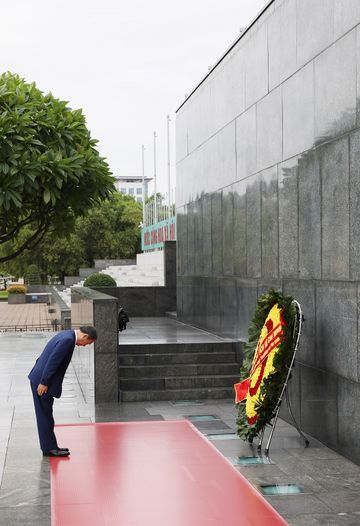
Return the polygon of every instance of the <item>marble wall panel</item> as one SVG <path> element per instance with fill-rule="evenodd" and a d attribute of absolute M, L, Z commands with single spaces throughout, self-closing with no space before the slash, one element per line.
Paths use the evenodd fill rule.
<path fill-rule="evenodd" d="M 198 158 L 199 154 L 193 154 L 186 157 L 177 163 L 176 170 L 176 177 L 177 181 L 176 192 L 176 206 L 179 207 L 185 204 L 190 201 L 190 197 L 194 192 L 194 184 L 195 174 L 194 170 L 196 169 L 198 174 L 200 169 L 199 167 Z"/>
<path fill-rule="evenodd" d="M 314 71 L 312 62 L 298 71 L 289 79 L 284 83 L 282 88 L 283 98 L 283 157 L 286 159 L 311 148 L 314 143 Z"/>
<path fill-rule="evenodd" d="M 318 157 L 315 151 L 310 151 L 299 158 L 298 168 L 299 186 L 299 203 L 298 207 L 299 233 L 299 277 L 306 279 L 312 278 L 319 279 L 321 276 L 321 197 L 320 170 Z"/>
<path fill-rule="evenodd" d="M 284 280 L 283 287 L 284 294 L 291 296 L 299 303 L 304 317 L 304 322 L 302 326 L 302 330 L 298 350 L 296 356 L 296 360 L 299 362 L 314 366 L 317 363 L 316 358 L 316 326 L 315 322 L 316 318 L 316 296 L 315 283 L 311 280 L 289 280 L 291 281 Z"/>
<path fill-rule="evenodd" d="M 360 2 L 357 0 L 336 0 L 334 3 L 334 40 L 339 38 L 356 25 L 360 23 Z"/>
<path fill-rule="evenodd" d="M 237 313 L 238 309 L 237 300 L 237 295 L 236 278 L 225 278 L 220 281 L 220 293 L 221 315 L 221 334 L 225 337 L 232 338 L 236 337 L 237 329 Z"/>
<path fill-rule="evenodd" d="M 237 315 L 237 337 L 243 341 L 248 341 L 248 331 L 250 322 L 253 317 L 258 297 L 257 282 L 256 280 L 248 279 L 236 279 L 237 301 L 238 308 Z"/>
<path fill-rule="evenodd" d="M 116 298 L 110 296 L 106 299 L 102 300 L 94 300 L 94 325 L 97 329 L 98 335 L 98 339 L 95 344 L 95 354 L 114 352 L 117 352 L 118 330 L 117 318 L 118 310 L 118 303 Z"/>
<path fill-rule="evenodd" d="M 357 69 L 356 90 L 357 94 L 356 107 L 356 123 L 357 127 L 360 127 L 360 24 L 356 29 L 356 65 Z"/>
<path fill-rule="evenodd" d="M 178 319 L 182 319 L 183 318 L 185 313 L 184 312 L 182 299 L 183 291 L 183 280 L 182 276 L 177 275 L 177 279 L 176 298 L 176 310 Z"/>
<path fill-rule="evenodd" d="M 195 254 L 194 253 L 195 261 L 195 275 L 204 275 L 204 250 L 203 227 L 203 199 L 200 198 L 195 201 L 194 206 L 194 226 Z"/>
<path fill-rule="evenodd" d="M 322 51 L 334 41 L 334 0 L 302 0 L 297 2 L 297 16 L 296 25 L 297 47 L 297 64 L 299 68 Z"/>
<path fill-rule="evenodd" d="M 211 128 L 214 131 L 218 130 L 242 113 L 245 108 L 245 58 L 243 48 L 237 47 L 234 51 L 230 52 L 224 59 L 223 63 L 218 66 L 214 72 L 211 82 L 212 117 Z"/>
<path fill-rule="evenodd" d="M 198 161 L 199 169 L 197 172 L 198 176 L 194 182 L 196 190 L 194 194 L 198 196 L 205 192 L 213 192 L 235 182 L 236 178 L 236 157 L 235 134 L 235 120 L 217 133 L 214 137 L 210 138 L 198 152 L 201 157 Z"/>
<path fill-rule="evenodd" d="M 278 192 L 277 165 L 261 173 L 261 243 L 262 247 L 261 252 L 261 261 L 262 277 L 269 278 L 277 278 L 279 274 L 279 263 L 278 259 L 279 241 L 278 214 Z"/>
<path fill-rule="evenodd" d="M 95 390 L 95 400 L 97 404 L 100 403 L 118 402 L 119 400 L 118 362 L 118 355 L 107 353 L 105 354 L 95 354 L 95 373 L 96 377 Z"/>
<path fill-rule="evenodd" d="M 268 24 L 268 42 L 269 64 L 269 87 L 270 91 L 277 86 L 292 74 L 296 69 L 296 0 L 284 0 L 269 19 Z"/>
<path fill-rule="evenodd" d="M 282 161 L 282 143 L 283 139 L 282 134 L 282 112 L 281 89 L 277 88 L 266 97 L 261 100 L 257 105 L 257 167 L 259 171 Z"/>
<path fill-rule="evenodd" d="M 182 282 L 182 298 L 183 318 L 185 322 L 193 323 L 194 315 L 194 299 L 195 289 L 193 285 L 193 277 L 187 277 L 183 277 Z"/>
<path fill-rule="evenodd" d="M 221 276 L 223 273 L 223 215 L 222 192 L 219 192 L 212 194 L 211 199 L 211 228 L 212 250 L 212 271 L 214 276 Z"/>
<path fill-rule="evenodd" d="M 295 365 L 292 371 L 290 379 L 288 383 L 287 392 L 291 410 L 297 422 L 300 426 L 301 418 L 301 366 L 295 363 Z M 280 418 L 288 422 L 293 426 L 293 420 L 285 397 L 281 405 Z"/>
<path fill-rule="evenodd" d="M 315 82 L 315 140 L 319 142 L 353 129 L 356 122 L 356 52 L 356 30 L 353 30 L 335 43 L 314 60 Z"/>
<path fill-rule="evenodd" d="M 350 279 L 355 280 L 360 280 L 360 161 L 360 132 L 358 131 L 350 136 L 350 244 Z"/>
<path fill-rule="evenodd" d="M 303 365 L 299 365 L 300 369 L 301 383 L 301 419 L 300 424 L 303 431 L 317 438 L 331 447 L 336 448 L 338 441 L 337 432 L 338 428 L 337 413 L 337 376 L 328 372 Z"/>
<path fill-rule="evenodd" d="M 202 219 L 203 229 L 203 237 L 202 246 L 203 252 L 204 274 L 207 276 L 211 275 L 213 266 L 212 265 L 212 248 L 213 244 L 212 239 L 212 215 L 211 194 L 205 194 L 202 198 L 202 204 L 203 202 L 202 211 L 203 215 Z"/>
<path fill-rule="evenodd" d="M 256 105 L 254 105 L 240 116 L 236 121 L 236 159 L 237 163 L 236 168 L 237 171 L 235 179 L 240 180 L 256 172 L 257 171 L 256 142 Z"/>
<path fill-rule="evenodd" d="M 195 203 L 191 201 L 186 207 L 186 216 L 187 220 L 186 224 L 187 232 L 187 275 L 195 275 L 195 261 L 197 253 L 195 239 Z"/>
<path fill-rule="evenodd" d="M 188 251 L 187 249 L 188 245 L 187 218 L 186 211 L 186 207 L 182 207 L 177 209 L 177 269 L 178 275 L 186 275 L 188 271 L 188 266 L 187 262 L 188 258 Z"/>
<path fill-rule="evenodd" d="M 349 279 L 349 142 L 347 136 L 323 146 L 319 151 L 321 177 L 322 207 L 322 278 L 327 279 Z"/>
<path fill-rule="evenodd" d="M 317 283 L 316 296 L 316 365 L 320 368 L 354 381 L 358 380 L 357 333 L 358 316 L 357 299 L 357 285 L 353 283 L 321 281 Z"/>
<path fill-rule="evenodd" d="M 209 278 L 206 282 L 206 323 L 205 327 L 212 331 L 216 333 L 220 331 L 221 325 L 220 292 L 220 279 L 214 278 Z"/>
<path fill-rule="evenodd" d="M 231 186 L 223 190 L 222 197 L 223 232 L 222 241 L 223 270 L 224 276 L 232 276 L 234 273 L 234 198 Z"/>
<path fill-rule="evenodd" d="M 176 138 L 176 162 L 178 162 L 188 155 L 187 134 L 187 129 L 188 109 L 184 106 L 176 115 L 176 131 L 177 129 Z"/>
<path fill-rule="evenodd" d="M 294 157 L 278 166 L 279 202 L 279 273 L 282 278 L 298 278 L 298 261 L 299 257 L 298 250 L 298 245 L 299 241 L 298 234 L 298 158 Z"/>
<path fill-rule="evenodd" d="M 247 180 L 246 197 L 246 222 L 247 226 L 246 233 L 246 247 L 247 269 L 247 277 L 261 277 L 261 179 L 258 175 L 252 177 Z"/>
<path fill-rule="evenodd" d="M 189 153 L 193 151 L 208 139 L 211 133 L 210 126 L 210 120 L 211 116 L 208 108 L 211 107 L 211 93 L 210 89 L 211 85 L 210 80 L 206 79 L 204 82 L 193 95 L 189 101 L 190 102 L 188 117 L 188 149 Z"/>
<path fill-rule="evenodd" d="M 233 196 L 233 232 L 234 230 L 233 240 L 234 274 L 240 277 L 246 277 L 247 254 L 246 249 L 246 181 L 242 181 L 232 186 Z"/>
<path fill-rule="evenodd" d="M 244 50 L 246 65 L 245 92 L 245 107 L 248 108 L 268 93 L 268 57 L 267 34 L 267 29 L 266 25 L 263 25 L 254 31 L 251 38 L 245 43 Z"/>
<path fill-rule="evenodd" d="M 202 327 L 206 326 L 207 303 L 206 300 L 207 291 L 206 288 L 206 278 L 200 277 L 195 277 L 192 282 L 192 285 L 194 289 L 194 306 L 193 321 L 196 326 Z"/>
<path fill-rule="evenodd" d="M 359 412 L 360 398 L 360 387 L 359 383 L 349 381 L 341 377 L 338 377 L 337 407 L 338 413 L 338 451 L 358 463 L 360 462 L 360 444 L 358 440 L 354 440 L 354 437 L 358 437 L 360 432 L 360 416 Z"/>

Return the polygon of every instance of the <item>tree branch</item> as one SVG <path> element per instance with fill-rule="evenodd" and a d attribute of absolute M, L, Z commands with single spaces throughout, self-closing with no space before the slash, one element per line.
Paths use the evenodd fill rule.
<path fill-rule="evenodd" d="M 25 249 L 34 248 L 41 241 L 47 230 L 49 226 L 49 221 L 44 221 L 46 222 L 40 224 L 38 228 L 33 235 L 28 238 L 21 246 L 10 254 L 5 256 L 0 256 L 0 263 L 2 263 L 10 260 L 22 253 Z"/>

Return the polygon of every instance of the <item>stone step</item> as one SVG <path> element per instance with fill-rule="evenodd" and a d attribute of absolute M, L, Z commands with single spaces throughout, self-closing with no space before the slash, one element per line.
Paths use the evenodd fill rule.
<path fill-rule="evenodd" d="M 162 378 L 120 378 L 120 391 L 139 390 L 160 390 L 206 388 L 225 387 L 229 388 L 239 381 L 239 375 L 231 375 L 203 376 L 168 377 Z"/>
<path fill-rule="evenodd" d="M 138 366 L 182 364 L 200 364 L 229 363 L 236 362 L 236 355 L 234 351 L 226 352 L 227 351 L 219 352 L 214 351 L 212 352 L 208 352 L 194 353 L 190 352 L 182 353 L 184 352 L 162 354 L 158 353 L 150 354 L 141 354 L 137 353 L 133 354 L 119 354 L 119 364 L 122 366 Z"/>
<path fill-rule="evenodd" d="M 139 379 L 148 378 L 146 379 L 154 378 L 158 379 L 161 378 L 174 377 L 197 376 L 195 377 L 210 375 L 214 376 L 225 375 L 235 375 L 239 376 L 239 365 L 235 363 L 224 364 L 219 363 L 215 364 L 198 364 L 176 365 L 154 365 L 142 367 L 132 366 L 120 366 L 120 379 L 139 378 Z"/>
<path fill-rule="evenodd" d="M 233 387 L 229 388 L 219 387 L 218 388 L 200 389 L 183 389 L 161 390 L 153 390 L 119 391 L 119 397 L 120 401 L 125 402 L 155 401 L 186 400 L 213 399 L 234 399 L 234 391 Z"/>
<path fill-rule="evenodd" d="M 166 343 L 156 343 L 132 344 L 128 342 L 124 343 L 121 342 L 121 336 L 120 334 L 119 349 L 119 353 L 132 354 L 153 354 L 157 353 L 161 354 L 193 352 L 197 353 L 222 352 L 239 351 L 241 348 L 241 343 L 232 341 L 226 342 L 219 341 L 215 342 L 195 342 L 197 343 L 190 342 L 186 343 L 182 342 Z"/>

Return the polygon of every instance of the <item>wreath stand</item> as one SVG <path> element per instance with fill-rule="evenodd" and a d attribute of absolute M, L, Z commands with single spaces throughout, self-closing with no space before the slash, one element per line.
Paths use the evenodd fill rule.
<path fill-rule="evenodd" d="M 287 406 L 295 427 L 301 437 L 304 441 L 305 447 L 309 447 L 309 442 L 303 433 L 295 418 L 291 407 L 288 390 L 288 383 L 291 377 L 291 372 L 294 365 L 295 358 L 299 343 L 303 323 L 304 319 L 302 313 L 300 304 L 295 300 L 293 300 L 296 310 L 296 317 L 294 325 L 293 338 L 293 354 L 287 375 L 280 395 L 277 403 L 274 409 L 272 420 L 267 425 L 272 427 L 265 449 L 265 455 L 268 455 L 272 438 L 274 433 L 280 410 L 281 403 L 284 396 L 286 401 Z M 259 441 L 257 449 L 261 451 L 266 425 L 259 434 Z"/>

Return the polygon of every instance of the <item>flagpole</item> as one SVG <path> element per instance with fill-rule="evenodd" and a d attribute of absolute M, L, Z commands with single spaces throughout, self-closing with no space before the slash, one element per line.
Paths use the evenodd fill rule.
<path fill-rule="evenodd" d="M 145 192 L 145 173 L 144 154 L 145 148 L 143 144 L 142 146 L 142 182 L 143 204 L 143 223 L 144 227 L 146 223 L 145 220 L 145 201 L 146 197 Z"/>
<path fill-rule="evenodd" d="M 154 222 L 156 225 L 157 221 L 157 195 L 156 166 L 156 140 L 157 136 L 155 131 L 153 132 L 154 152 Z"/>
<path fill-rule="evenodd" d="M 169 115 L 167 115 L 167 154 L 168 158 L 167 162 L 168 174 L 168 216 L 170 219 L 171 215 L 170 209 L 171 205 L 171 193 L 170 186 L 171 188 L 170 167 L 170 122 L 171 120 Z"/>

